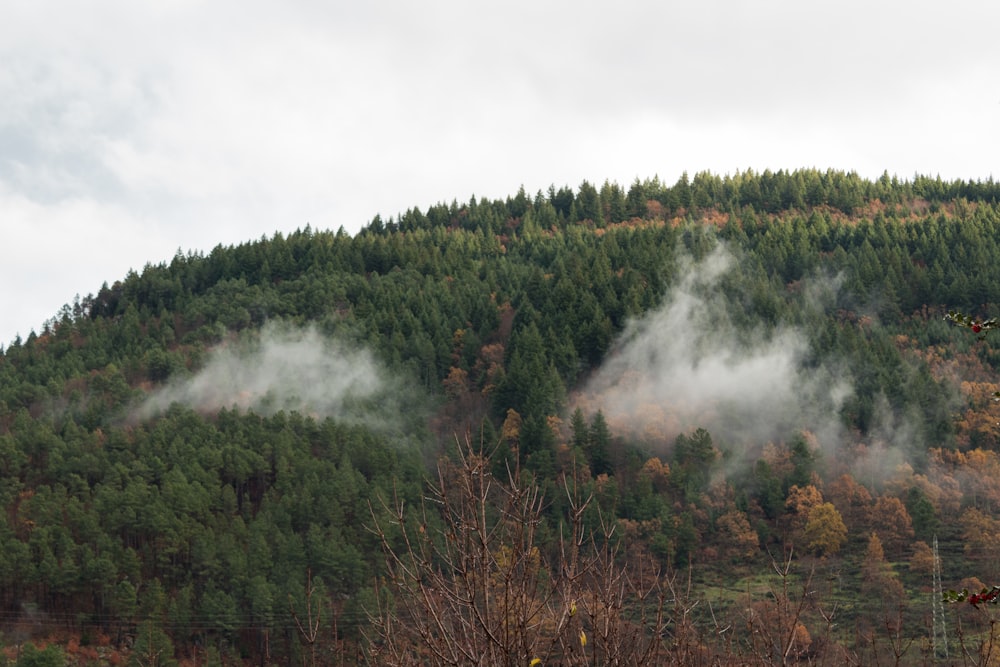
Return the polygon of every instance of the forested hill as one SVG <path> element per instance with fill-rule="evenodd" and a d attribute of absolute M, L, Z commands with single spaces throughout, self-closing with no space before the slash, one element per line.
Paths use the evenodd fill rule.
<path fill-rule="evenodd" d="M 824 650 L 876 659 L 893 644 L 879 638 L 890 595 L 914 640 L 925 641 L 931 622 L 930 543 L 940 539 L 946 587 L 1000 579 L 1000 425 L 996 341 L 946 323 L 950 308 L 988 319 L 1000 305 L 1000 184 L 922 178 L 865 180 L 850 172 L 803 170 L 637 181 L 627 188 L 608 182 L 414 209 L 387 220 L 377 217 L 357 235 L 309 229 L 150 265 L 66 306 L 39 330 L 0 353 L 0 644 L 13 651 L 54 641 L 79 664 L 204 658 L 272 664 L 358 659 L 385 561 L 373 523 L 383 497 L 419 506 L 437 459 L 468 440 L 491 451 L 498 480 L 508 465 L 533 476 L 548 498 L 538 545 L 551 558 L 567 514 L 566 477 L 593 491 L 632 553 L 648 554 L 664 571 L 692 566 L 698 595 L 712 596 L 718 614 L 739 613 L 735 596 L 781 552 L 837 577 L 825 596 L 848 609 L 850 634 L 825 626 L 816 604 L 794 620 L 803 627 L 803 660 Z M 311 641 L 301 625 L 311 605 L 324 613 L 323 627 Z M 704 652 L 734 650 L 714 643 L 705 625 Z"/>

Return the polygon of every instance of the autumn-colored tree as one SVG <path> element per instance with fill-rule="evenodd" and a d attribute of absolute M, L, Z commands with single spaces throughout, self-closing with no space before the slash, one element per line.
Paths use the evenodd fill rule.
<path fill-rule="evenodd" d="M 980 562 L 985 569 L 982 573 L 982 578 L 989 580 L 996 580 L 999 574 L 996 564 L 1000 559 L 1000 520 L 989 515 L 974 507 L 970 507 L 962 513 L 959 523 L 961 525 L 964 550 L 969 558 Z"/>
<path fill-rule="evenodd" d="M 516 447 L 520 438 L 520 433 L 522 426 L 522 419 L 520 414 L 511 408 L 507 412 L 506 416 L 501 429 L 501 435 L 504 443 L 511 447 Z"/>
<path fill-rule="evenodd" d="M 928 452 L 928 475 L 915 475 L 914 480 L 935 508 L 937 514 L 941 517 L 952 517 L 957 519 L 964 500 L 964 491 L 961 483 L 957 477 L 957 473 L 955 457 L 960 457 L 964 462 L 964 455 L 959 451 L 942 448 L 930 448 Z"/>
<path fill-rule="evenodd" d="M 872 497 L 867 488 L 857 482 L 853 476 L 845 472 L 833 481 L 826 485 L 826 498 L 836 506 L 849 530 L 852 533 L 869 524 L 872 508 Z"/>
<path fill-rule="evenodd" d="M 503 343 L 492 343 L 483 346 L 475 363 L 474 370 L 481 388 L 481 393 L 485 396 L 490 396 L 496 388 L 498 383 L 502 380 L 505 349 Z M 509 320 L 511 311 L 508 307 L 501 310 L 505 318 Z"/>
<path fill-rule="evenodd" d="M 911 518 L 904 504 L 898 497 L 882 495 L 877 499 L 872 511 L 872 529 L 877 532 L 883 544 L 895 559 L 902 559 L 904 550 L 911 542 L 914 535 L 914 531 Z"/>
<path fill-rule="evenodd" d="M 964 453 L 964 469 L 958 474 L 968 497 L 970 496 L 973 504 L 987 513 L 994 513 L 1000 506 L 1000 455 L 993 451 L 977 448 Z"/>
<path fill-rule="evenodd" d="M 910 571 L 929 576 L 933 574 L 935 563 L 935 559 L 933 551 L 929 545 L 921 540 L 913 544 L 913 552 L 910 559 Z"/>
<path fill-rule="evenodd" d="M 1000 442 L 1000 404 L 994 398 L 1000 388 L 995 382 L 977 382 L 963 381 L 960 390 L 970 406 L 955 420 L 956 440 L 962 448 L 980 448 L 995 450 Z"/>
<path fill-rule="evenodd" d="M 658 493 L 663 493 L 668 489 L 669 483 L 670 470 L 669 466 L 658 457 L 651 457 L 645 462 L 640 470 L 639 475 L 648 479 L 651 483 L 654 490 Z"/>
<path fill-rule="evenodd" d="M 789 539 L 794 540 L 800 538 L 809 520 L 811 511 L 817 506 L 824 502 L 823 495 L 815 485 L 809 484 L 802 486 L 792 485 L 789 489 L 785 503 L 787 513 L 784 518 L 787 528 Z"/>
<path fill-rule="evenodd" d="M 971 557 L 983 558 L 993 571 L 984 573 L 994 581 L 999 574 L 996 569 L 1000 539 L 1000 522 L 973 506 L 963 513 L 960 520 L 966 553 Z M 997 459 L 995 452 L 986 452 L 976 449 L 970 462 L 970 480 L 982 496 L 985 507 L 995 506 L 996 465 Z M 976 621 L 982 622 L 984 618 L 988 619 L 989 632 L 980 635 L 978 643 L 967 643 L 963 627 L 959 625 L 959 642 L 965 655 L 975 664 L 993 664 L 998 643 L 995 617 L 988 611 L 971 621 L 970 626 L 974 626 Z M 961 593 L 949 591 L 945 595 L 946 599 L 955 602 L 968 601 L 972 609 L 967 608 L 959 618 L 959 623 L 973 610 L 979 611 L 981 603 L 989 602 L 995 604 L 1000 597 L 1000 588 L 987 589 L 977 578 L 974 582 L 966 582 Z M 944 318 L 954 324 L 969 328 L 982 339 L 989 331 L 998 327 L 997 317 L 984 320 L 950 310 Z M 995 436 L 994 424 L 990 423 L 987 436 Z M 1000 401 L 1000 391 L 993 391 L 992 398 Z M 939 452 L 940 458 L 946 458 L 946 454 Z M 955 458 L 961 457 L 961 453 L 956 452 Z"/>
<path fill-rule="evenodd" d="M 472 432 L 477 425 L 481 423 L 487 411 L 487 402 L 481 393 L 475 390 L 467 371 L 460 367 L 451 366 L 447 375 L 442 381 L 444 392 L 449 400 L 443 415 L 446 426 L 453 433 L 461 433 Z"/>
<path fill-rule="evenodd" d="M 447 397 L 453 400 L 461 398 L 468 390 L 468 372 L 461 368 L 453 366 L 449 370 L 447 377 L 442 382 Z"/>
<path fill-rule="evenodd" d="M 719 535 L 720 556 L 735 561 L 747 561 L 753 559 L 760 549 L 758 536 L 751 526 L 746 513 L 734 508 L 718 518 L 716 523 Z"/>
<path fill-rule="evenodd" d="M 824 502 L 813 507 L 810 511 L 803 533 L 803 537 L 806 545 L 809 550 L 821 556 L 836 554 L 847 539 L 847 529 L 840 514 L 832 503 Z"/>
<path fill-rule="evenodd" d="M 874 582 L 887 575 L 888 565 L 885 559 L 884 549 L 881 541 L 876 533 L 871 533 L 868 542 L 862 566 L 862 577 L 865 582 Z"/>

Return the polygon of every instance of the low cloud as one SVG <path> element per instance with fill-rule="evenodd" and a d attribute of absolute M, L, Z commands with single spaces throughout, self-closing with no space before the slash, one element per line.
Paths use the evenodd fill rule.
<path fill-rule="evenodd" d="M 401 426 L 407 410 L 402 397 L 413 394 L 404 390 L 404 383 L 390 373 L 369 350 L 341 339 L 325 337 L 316 327 L 294 328 L 279 324 L 268 324 L 250 340 L 226 343 L 211 351 L 205 365 L 192 376 L 172 380 L 151 395 L 138 410 L 139 418 L 149 418 L 178 403 L 203 412 L 232 408 L 269 415 L 282 411 L 295 411 L 318 418 L 332 418 L 368 426 L 379 432 L 394 430 Z"/>
<path fill-rule="evenodd" d="M 822 441 L 833 441 L 840 432 L 838 414 L 845 399 L 853 392 L 849 377 L 831 365 L 817 364 L 811 357 L 808 339 L 802 329 L 783 325 L 735 324 L 748 318 L 741 300 L 725 295 L 724 278 L 735 266 L 734 256 L 721 244 L 701 262 L 683 258 L 678 273 L 681 277 L 660 308 L 630 323 L 603 365 L 586 384 L 576 403 L 589 413 L 600 409 L 616 429 L 655 446 L 668 447 L 679 434 L 703 426 L 718 440 L 737 445 L 783 439 L 798 431 L 810 430 Z M 806 301 L 823 302 L 823 289 L 808 285 Z"/>

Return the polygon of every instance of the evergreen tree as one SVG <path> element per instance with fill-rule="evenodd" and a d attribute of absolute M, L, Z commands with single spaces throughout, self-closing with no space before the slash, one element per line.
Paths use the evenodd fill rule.
<path fill-rule="evenodd" d="M 590 461 L 591 469 L 594 475 L 613 473 L 611 457 L 611 434 L 605 418 L 603 412 L 599 410 L 593 416 L 587 436 L 587 453 Z"/>
<path fill-rule="evenodd" d="M 595 187 L 585 180 L 579 185 L 576 203 L 575 201 L 577 220 L 590 221 L 600 228 L 605 222 L 602 210 L 600 195 Z"/>

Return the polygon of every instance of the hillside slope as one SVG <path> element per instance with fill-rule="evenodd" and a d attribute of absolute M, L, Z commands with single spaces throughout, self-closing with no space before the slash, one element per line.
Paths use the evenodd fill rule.
<path fill-rule="evenodd" d="M 738 593 L 771 569 L 770 554 L 791 553 L 804 572 L 813 566 L 839 583 L 821 593 L 844 607 L 842 626 L 870 629 L 848 636 L 823 625 L 817 602 L 801 618 L 814 651 L 838 649 L 871 658 L 891 649 L 883 619 L 901 613 L 913 638 L 924 640 L 931 612 L 927 553 L 938 535 L 947 585 L 998 580 L 995 511 L 1000 504 L 999 412 L 994 401 L 1000 359 L 992 344 L 942 320 L 949 308 L 991 317 L 1000 302 L 1000 185 L 927 179 L 864 181 L 851 173 L 809 171 L 685 177 L 672 186 L 638 180 L 627 189 L 610 183 L 412 210 L 386 222 L 377 218 L 357 236 L 310 229 L 151 265 L 65 308 L 41 329 L 0 354 L 0 630 L 5 644 L 59 637 L 96 662 L 118 652 L 237 656 L 286 663 L 305 651 L 295 619 L 319 601 L 331 628 L 317 641 L 325 655 L 355 656 L 384 564 L 370 504 L 393 496 L 419 506 L 432 464 L 458 442 L 498 444 L 492 465 L 499 478 L 505 463 L 535 476 L 547 499 L 540 544 L 549 556 L 566 517 L 565 478 L 594 491 L 634 553 L 647 553 L 666 569 L 693 567 L 696 596 L 714 599 L 721 614 L 739 613 Z M 837 540 L 833 514 L 813 511 L 828 504 L 847 534 Z M 873 586 L 902 605 L 887 609 Z"/>

